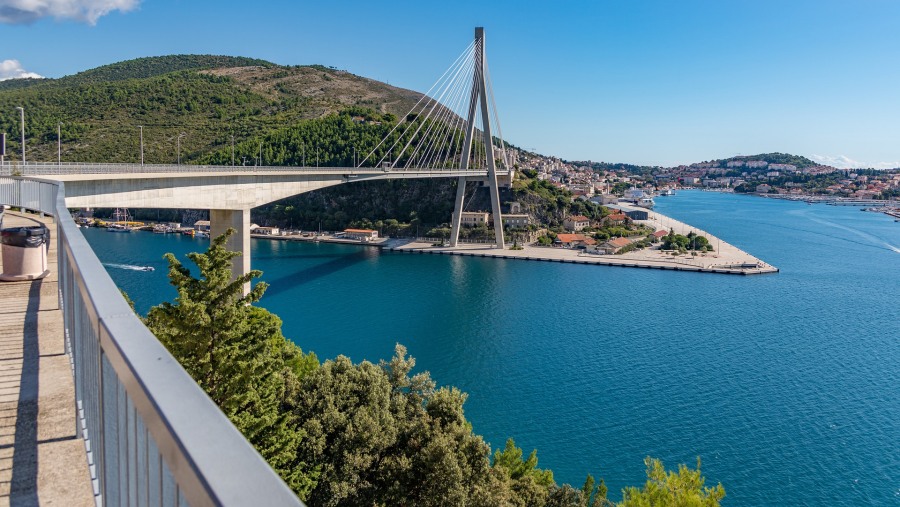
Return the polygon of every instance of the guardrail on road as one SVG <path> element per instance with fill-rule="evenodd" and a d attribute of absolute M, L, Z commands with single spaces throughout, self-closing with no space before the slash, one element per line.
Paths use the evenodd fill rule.
<path fill-rule="evenodd" d="M 40 162 L 29 162 L 25 164 L 14 161 L 6 161 L 0 168 L 0 175 L 9 176 L 41 176 L 95 174 L 160 174 L 169 173 L 173 174 L 205 172 L 216 173 L 259 173 L 274 172 L 295 173 L 300 172 L 350 174 L 422 174 L 449 173 L 476 176 L 484 176 L 487 169 L 471 169 L 463 171 L 457 168 L 387 168 L 365 167 L 319 167 L 297 166 L 241 166 L 219 165 L 161 164 L 99 163 L 66 162 L 62 163 Z"/>

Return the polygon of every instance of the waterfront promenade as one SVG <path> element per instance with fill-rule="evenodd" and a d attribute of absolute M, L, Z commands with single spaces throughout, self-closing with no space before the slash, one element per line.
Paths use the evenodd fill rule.
<path fill-rule="evenodd" d="M 457 247 L 435 246 L 429 241 L 402 238 L 390 239 L 382 238 L 369 242 L 362 242 L 325 235 L 312 237 L 291 236 L 252 235 L 256 239 L 337 243 L 376 247 L 397 252 L 454 255 L 601 265 L 742 275 L 777 273 L 777 268 L 703 230 L 651 210 L 648 220 L 635 221 L 656 230 L 673 231 L 678 234 L 686 235 L 692 231 L 707 238 L 714 249 L 710 252 L 677 255 L 654 248 L 613 255 L 588 254 L 580 250 L 530 245 L 523 246 L 521 250 L 497 249 L 491 244 L 474 244 L 460 243 Z"/>
<path fill-rule="evenodd" d="M 519 250 L 500 250 L 484 244 L 461 244 L 456 248 L 437 246 L 425 242 L 402 240 L 394 240 L 384 244 L 384 248 L 400 252 L 456 255 L 588 264 L 656 269 L 744 275 L 776 273 L 779 269 L 702 230 L 658 213 L 651 211 L 649 220 L 635 221 L 658 230 L 673 230 L 678 234 L 686 235 L 691 231 L 706 237 L 716 251 L 693 254 L 674 255 L 654 248 L 634 251 L 618 255 L 604 255 L 588 254 L 578 250 L 528 245 Z"/>
<path fill-rule="evenodd" d="M 76 432 L 74 384 L 70 360 L 64 348 L 63 316 L 59 306 L 57 256 L 53 218 L 9 212 L 4 213 L 3 227 L 47 224 L 51 231 L 48 265 L 52 274 L 38 281 L 0 282 L 0 505 L 39 505 L 89 506 L 95 504 L 86 458 L 84 441 Z"/>

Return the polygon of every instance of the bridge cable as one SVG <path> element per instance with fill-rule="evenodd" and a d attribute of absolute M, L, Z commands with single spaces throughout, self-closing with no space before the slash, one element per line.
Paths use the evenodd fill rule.
<path fill-rule="evenodd" d="M 453 113 L 445 121 L 446 123 L 438 133 L 440 141 L 432 155 L 428 159 L 429 166 L 443 167 L 454 147 L 453 140 L 458 138 L 459 134 L 459 125 L 467 123 L 463 111 L 467 109 L 468 104 L 465 100 L 467 94 L 465 92 L 471 85 L 471 77 L 474 71 L 474 58 L 469 63 L 473 66 L 467 69 L 462 75 L 462 79 L 458 80 L 455 92 L 450 104 L 449 108 Z M 442 150 L 447 154 L 441 157 Z M 441 159 L 440 163 L 436 162 Z M 450 146 L 446 146 L 449 142 Z"/>
<path fill-rule="evenodd" d="M 412 142 L 434 113 L 438 106 L 443 106 L 441 101 L 450 89 L 455 86 L 456 81 L 459 75 L 466 66 L 465 64 L 459 66 L 446 83 L 441 89 L 437 97 L 431 99 L 432 104 L 424 119 L 420 120 L 421 116 L 417 116 L 418 125 L 415 131 L 400 151 L 399 155 L 392 163 L 392 167 L 395 167 L 399 160 L 399 157 L 403 155 L 409 147 Z M 413 122 L 410 122 L 403 134 L 397 140 L 391 148 L 391 151 L 401 141 L 411 127 Z"/>
<path fill-rule="evenodd" d="M 506 150 L 506 144 L 502 133 L 502 129 L 499 117 L 499 112 L 496 103 L 493 90 L 493 86 L 486 57 L 484 62 L 487 86 L 491 109 L 495 123 L 497 126 L 497 131 L 501 146 L 500 146 L 503 164 L 508 171 L 513 170 L 509 163 Z"/>
<path fill-rule="evenodd" d="M 448 97 L 447 102 L 443 108 L 443 113 L 436 121 L 437 125 L 432 124 L 423 137 L 427 142 L 420 142 L 416 148 L 416 152 L 422 154 L 421 160 L 425 160 L 425 164 L 421 167 L 435 168 L 440 166 L 435 165 L 438 156 L 444 149 L 446 135 L 448 130 L 457 122 L 454 121 L 460 117 L 457 111 L 460 106 L 461 99 L 464 95 L 464 78 L 454 83 L 454 87 Z M 467 72 L 461 74 L 466 77 Z"/>
<path fill-rule="evenodd" d="M 359 163 L 357 167 L 361 167 L 368 159 L 374 155 L 378 148 L 388 140 L 393 132 L 400 126 L 404 119 L 408 117 L 419 105 L 423 100 L 427 99 L 431 100 L 429 95 L 435 87 L 439 85 L 444 80 L 445 76 L 453 70 L 461 60 L 468 59 L 471 55 L 475 40 L 469 44 L 444 73 L 438 79 L 425 94 L 424 93 L 416 103 L 403 118 L 398 118 L 397 122 L 380 142 Z"/>

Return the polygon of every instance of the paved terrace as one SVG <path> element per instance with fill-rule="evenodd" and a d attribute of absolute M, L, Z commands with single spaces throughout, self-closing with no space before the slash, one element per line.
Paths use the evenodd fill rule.
<path fill-rule="evenodd" d="M 63 317 L 59 307 L 55 230 L 52 218 L 6 211 L 3 220 L 4 227 L 46 224 L 52 229 L 48 263 L 51 274 L 42 280 L 0 283 L 0 505 L 44 505 L 91 506 L 95 504 L 86 458 L 84 442 L 76 433 L 74 384 L 69 358 L 64 349 Z"/>

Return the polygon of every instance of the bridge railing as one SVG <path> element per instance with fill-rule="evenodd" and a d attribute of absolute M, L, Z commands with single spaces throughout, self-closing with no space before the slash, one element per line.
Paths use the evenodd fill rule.
<path fill-rule="evenodd" d="M 463 171 L 451 168 L 387 168 L 365 167 L 319 167 L 297 166 L 242 166 L 220 165 L 158 164 L 106 163 L 68 162 L 61 163 L 47 162 L 28 162 L 24 164 L 17 161 L 6 161 L 0 168 L 0 175 L 9 176 L 44 176 L 90 174 L 156 174 L 165 173 L 170 174 L 206 172 L 224 173 L 305 172 L 346 174 L 410 174 L 444 172 L 463 175 L 482 176 L 487 172 L 483 169 L 474 169 Z"/>
<path fill-rule="evenodd" d="M 64 184 L 49 180 L 0 176 L 0 199 L 1 203 L 54 215 L 56 222 L 60 305 L 63 312 L 66 344 L 74 369 L 78 434 L 84 438 L 97 505 L 163 505 L 167 506 L 244 505 L 303 505 L 214 403 L 133 313 L 69 214 L 64 203 Z"/>

